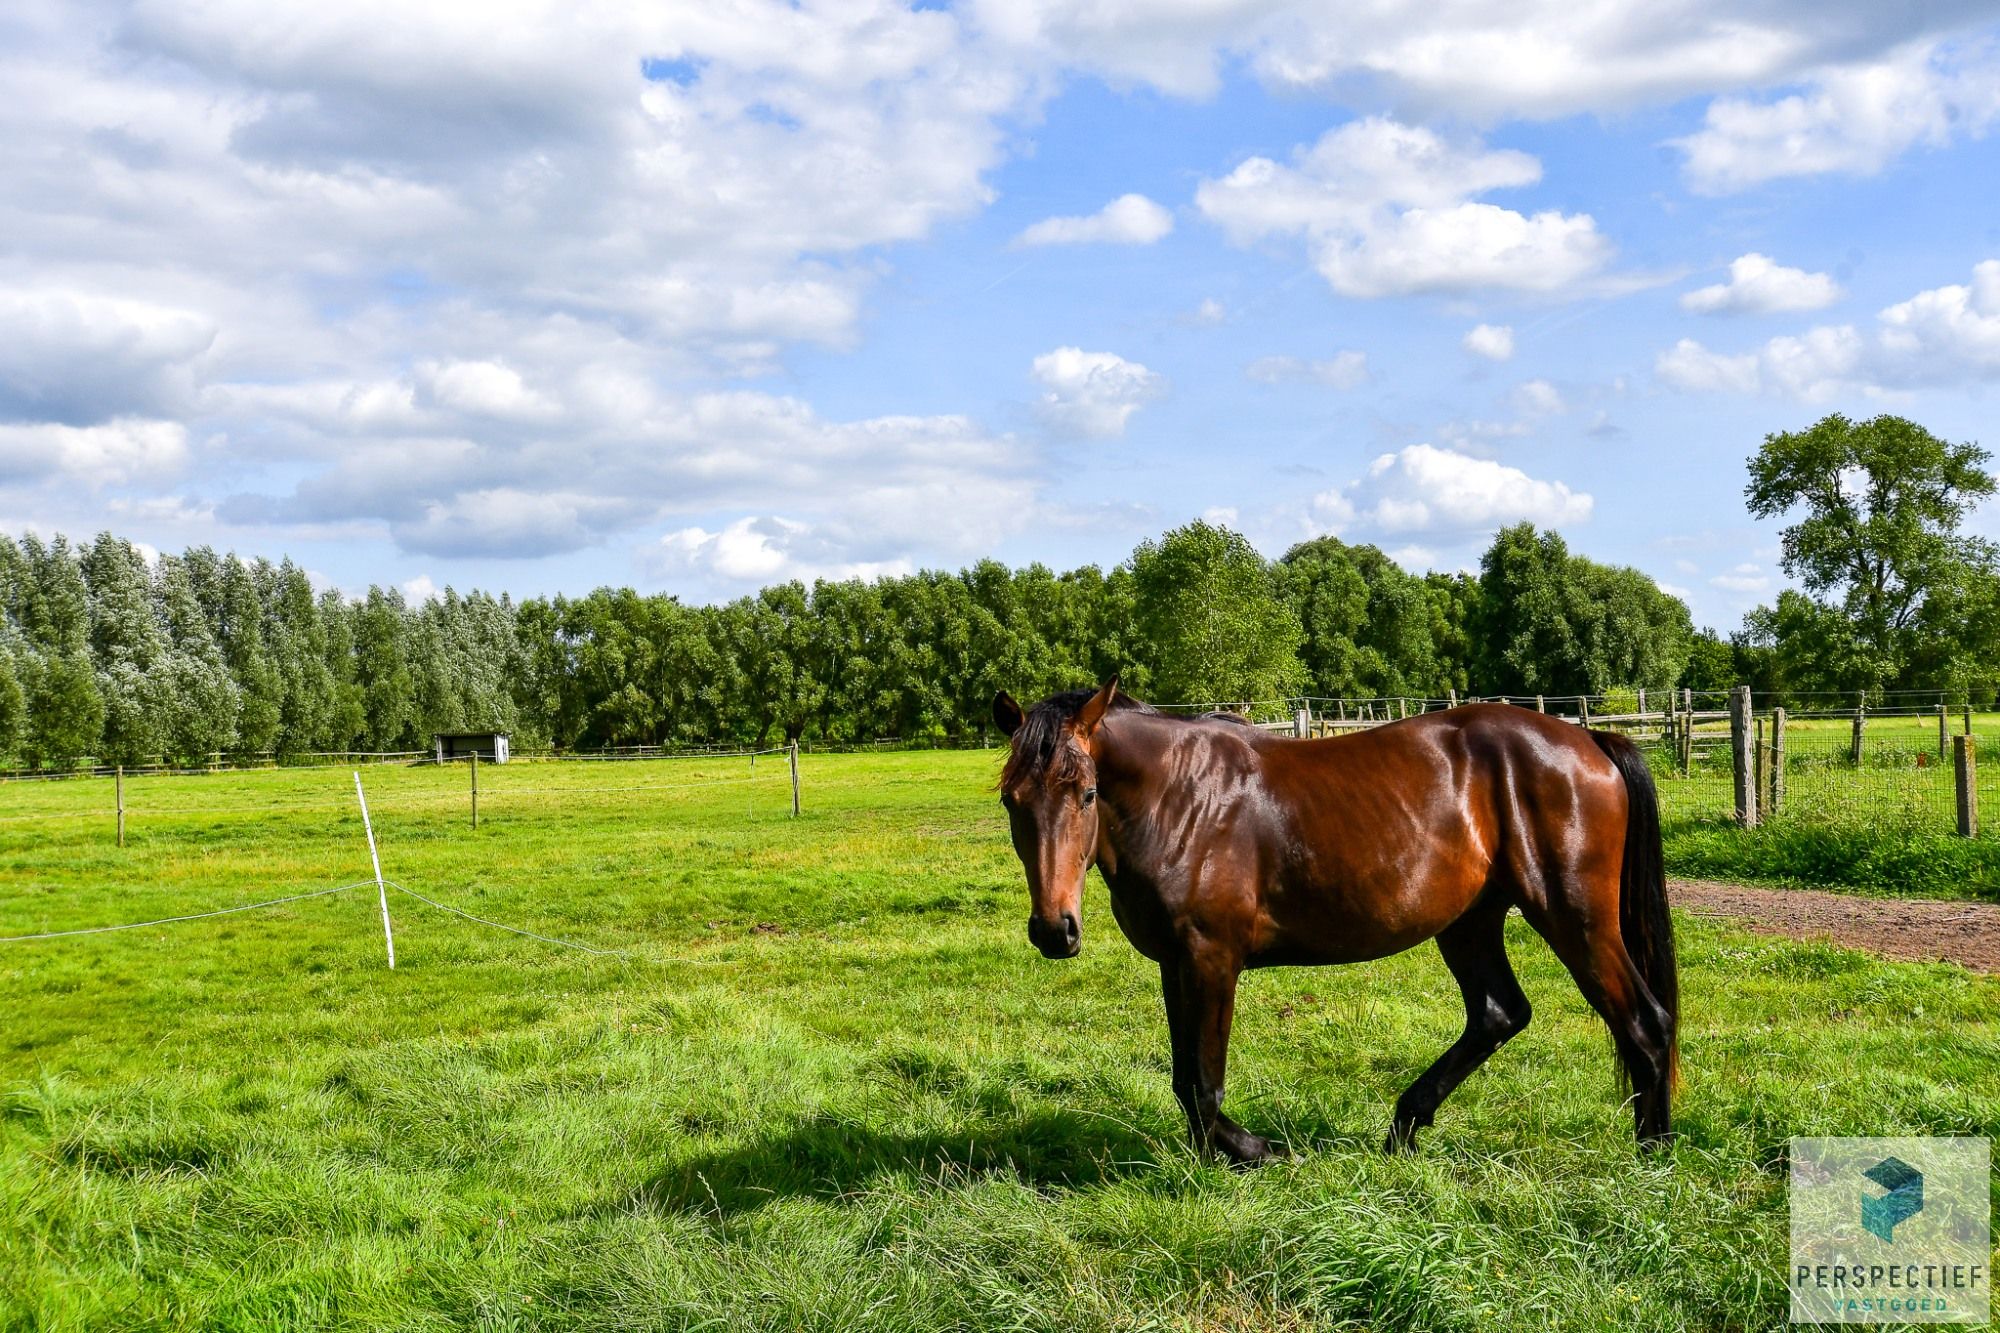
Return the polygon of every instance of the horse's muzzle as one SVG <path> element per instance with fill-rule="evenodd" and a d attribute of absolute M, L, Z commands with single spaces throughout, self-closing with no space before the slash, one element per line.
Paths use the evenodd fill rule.
<path fill-rule="evenodd" d="M 1028 925 L 1029 939 L 1044 956 L 1053 959 L 1063 959 L 1076 956 L 1080 949 L 1080 924 L 1074 912 L 1065 912 L 1058 921 L 1048 922 L 1037 916 L 1031 916 Z"/>

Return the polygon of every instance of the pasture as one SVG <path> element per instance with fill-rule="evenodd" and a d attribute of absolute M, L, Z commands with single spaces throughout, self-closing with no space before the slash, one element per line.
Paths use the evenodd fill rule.
<path fill-rule="evenodd" d="M 1543 944 L 1514 920 L 1509 939 L 1535 1021 L 1453 1096 L 1414 1158 L 1377 1152 L 1396 1093 L 1460 1031 L 1459 995 L 1432 948 L 1354 968 L 1253 973 L 1240 996 L 1227 1108 L 1246 1125 L 1289 1141 L 1299 1158 L 1242 1174 L 1194 1158 L 1169 1091 L 1157 972 L 1119 938 L 1099 885 L 1086 901 L 1082 956 L 1052 964 L 1025 941 L 1026 894 L 991 788 L 998 752 L 805 757 L 803 817 L 792 819 L 782 760 L 526 764 L 481 770 L 481 828 L 468 827 L 464 769 L 365 769 L 386 874 L 404 886 L 483 917 L 630 955 L 598 956 L 503 933 L 392 894 L 399 967 L 387 970 L 373 885 L 259 912 L 102 935 L 0 945 L 0 1328 L 848 1329 L 1764 1328 L 1785 1317 L 1785 1140 L 1794 1134 L 2000 1134 L 2000 982 L 1945 965 L 1896 964 L 1681 919 L 1684 1080 L 1674 1149 L 1641 1161 L 1614 1089 L 1609 1039 Z M 346 769 L 131 780 L 127 846 L 114 845 L 104 780 L 0 786 L 0 936 L 167 917 L 367 879 L 370 865 Z"/>

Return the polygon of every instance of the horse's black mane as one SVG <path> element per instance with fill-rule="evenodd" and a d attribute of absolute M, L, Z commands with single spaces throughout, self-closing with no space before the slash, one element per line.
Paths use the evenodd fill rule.
<path fill-rule="evenodd" d="M 1075 777 L 1078 752 L 1075 747 L 1063 744 L 1066 724 L 1073 721 L 1097 691 L 1089 688 L 1068 691 L 1051 696 L 1029 710 L 1011 738 L 1011 753 L 1001 777 L 1002 785 L 1047 777 L 1060 781 Z M 1122 693 L 1114 694 L 1109 711 L 1157 714 L 1156 708 Z"/>

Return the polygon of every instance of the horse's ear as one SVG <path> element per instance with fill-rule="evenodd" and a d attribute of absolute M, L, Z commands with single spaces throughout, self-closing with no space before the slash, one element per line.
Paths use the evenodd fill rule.
<path fill-rule="evenodd" d="M 1024 717 L 1022 709 L 1009 693 L 1003 690 L 996 695 L 993 704 L 993 716 L 996 724 L 1004 735 L 1011 737 L 1022 724 Z"/>
<path fill-rule="evenodd" d="M 1114 675 L 1082 706 L 1077 715 L 1078 730 L 1086 737 L 1094 732 L 1116 696 L 1118 685 L 1118 677 Z"/>

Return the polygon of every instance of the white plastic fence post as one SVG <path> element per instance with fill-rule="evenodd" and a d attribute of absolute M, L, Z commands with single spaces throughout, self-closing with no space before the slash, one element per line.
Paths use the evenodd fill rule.
<path fill-rule="evenodd" d="M 357 770 L 353 773 L 358 800 L 362 814 L 377 885 L 389 968 L 395 969 L 395 955 L 390 916 L 386 898 L 386 888 L 383 878 L 360 774 Z"/>

